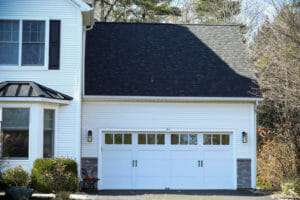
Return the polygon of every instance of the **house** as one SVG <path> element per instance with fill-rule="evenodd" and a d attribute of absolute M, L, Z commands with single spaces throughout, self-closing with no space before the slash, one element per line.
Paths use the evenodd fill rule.
<path fill-rule="evenodd" d="M 262 98 L 259 88 L 255 80 L 255 75 L 239 33 L 239 27 L 232 25 L 193 25 L 118 23 L 92 23 L 93 11 L 91 6 L 80 0 L 54 0 L 50 1 L 36 0 L 1 0 L 0 5 L 0 108 L 1 134 L 0 147 L 1 164 L 10 167 L 20 165 L 29 171 L 36 158 L 65 157 L 75 159 L 79 167 L 100 178 L 97 189 L 231 189 L 256 187 L 256 105 Z"/>

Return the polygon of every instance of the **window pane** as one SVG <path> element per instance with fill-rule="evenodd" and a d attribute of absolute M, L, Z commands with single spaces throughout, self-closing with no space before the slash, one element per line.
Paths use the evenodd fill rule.
<path fill-rule="evenodd" d="M 6 20 L 0 20 L 0 64 L 18 65 L 19 49 L 19 23 L 18 21 Z"/>
<path fill-rule="evenodd" d="M 45 22 L 41 21 L 24 21 L 23 24 L 23 42 L 29 43 L 33 42 L 37 42 L 44 43 L 45 41 Z"/>
<path fill-rule="evenodd" d="M 29 109 L 27 108 L 3 108 L 3 121 L 2 128 L 5 129 L 28 129 L 29 127 Z"/>
<path fill-rule="evenodd" d="M 229 135 L 222 135 L 222 145 L 229 145 Z"/>
<path fill-rule="evenodd" d="M 19 36 L 18 38 L 19 32 L 19 21 L 7 20 L 0 20 L 0 42 L 18 42 L 19 40 Z"/>
<path fill-rule="evenodd" d="M 22 55 L 22 65 L 44 65 L 45 37 L 45 22 L 41 21 L 24 21 L 23 24 L 23 34 Z"/>
<path fill-rule="evenodd" d="M 113 144 L 113 134 L 105 134 L 105 144 Z"/>
<path fill-rule="evenodd" d="M 18 43 L 1 43 L 0 41 L 0 64 L 4 64 L 17 65 L 18 63 L 19 47 Z"/>
<path fill-rule="evenodd" d="M 22 49 L 22 65 L 44 65 L 44 44 L 33 44 L 25 43 L 27 44 L 23 44 Z"/>
<path fill-rule="evenodd" d="M 123 143 L 122 140 L 122 134 L 114 134 L 114 144 L 122 144 Z"/>
<path fill-rule="evenodd" d="M 146 134 L 138 134 L 138 144 L 146 144 Z"/>
<path fill-rule="evenodd" d="M 171 144 L 179 144 L 179 135 L 177 134 L 171 134 Z"/>
<path fill-rule="evenodd" d="M 155 144 L 155 134 L 147 134 L 148 140 L 148 144 Z"/>
<path fill-rule="evenodd" d="M 132 135 L 130 134 L 124 134 L 124 144 L 132 144 Z"/>
<path fill-rule="evenodd" d="M 189 134 L 189 144 L 192 145 L 197 145 L 197 134 Z"/>
<path fill-rule="evenodd" d="M 188 134 L 181 134 L 180 137 L 180 144 L 184 145 L 187 144 L 188 144 Z"/>
<path fill-rule="evenodd" d="M 54 136 L 53 131 L 49 130 L 44 130 L 44 141 L 43 152 L 44 150 L 43 154 L 44 158 L 52 158 L 54 155 Z"/>
<path fill-rule="evenodd" d="M 157 134 L 157 144 L 165 144 L 165 135 L 163 134 Z"/>
<path fill-rule="evenodd" d="M 44 110 L 44 128 L 47 129 L 54 129 L 54 125 L 55 115 L 54 117 L 55 111 L 53 110 Z"/>
<path fill-rule="evenodd" d="M 18 158 L 28 158 L 28 141 L 29 131 L 27 130 L 7 130 L 3 129 L 3 156 L 2 154 L 3 157 Z"/>
<path fill-rule="evenodd" d="M 211 143 L 211 135 L 209 134 L 204 134 L 203 137 L 203 144 L 206 145 L 210 145 Z"/>
<path fill-rule="evenodd" d="M 214 134 L 213 137 L 213 145 L 220 145 L 220 135 L 218 135 Z"/>
<path fill-rule="evenodd" d="M 43 154 L 45 158 L 50 158 L 54 156 L 54 135 L 55 117 L 55 111 L 53 110 L 44 110 L 44 133 Z"/>

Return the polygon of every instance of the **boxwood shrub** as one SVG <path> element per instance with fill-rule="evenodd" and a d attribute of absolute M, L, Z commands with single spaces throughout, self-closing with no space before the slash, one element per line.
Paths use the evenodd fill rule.
<path fill-rule="evenodd" d="M 3 183 L 8 187 L 16 186 L 20 186 L 27 187 L 29 184 L 29 176 L 27 172 L 20 166 L 18 166 L 14 168 L 11 168 L 5 171 L 6 172 L 2 175 Z"/>
<path fill-rule="evenodd" d="M 68 191 L 72 192 L 77 190 L 78 184 L 78 179 L 77 164 L 74 160 L 65 158 L 57 158 L 53 159 L 39 159 L 35 160 L 33 167 L 31 171 L 31 181 L 32 187 L 36 190 L 40 192 L 53 192 L 57 193 L 63 191 Z"/>

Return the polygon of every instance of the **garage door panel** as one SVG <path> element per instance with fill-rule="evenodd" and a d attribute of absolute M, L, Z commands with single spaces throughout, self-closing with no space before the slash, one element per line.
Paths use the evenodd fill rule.
<path fill-rule="evenodd" d="M 198 150 L 197 149 L 195 150 L 171 150 L 170 153 L 170 159 L 173 160 L 189 160 L 194 159 L 195 161 L 195 158 L 201 158 L 201 156 Z"/>
<path fill-rule="evenodd" d="M 138 162 L 137 167 L 135 170 L 135 184 L 137 189 L 145 189 L 149 188 L 158 189 L 164 189 L 167 183 L 167 174 L 169 165 L 167 157 L 168 153 L 164 150 L 138 150 L 136 154 L 137 154 L 137 158 Z"/>
<path fill-rule="evenodd" d="M 157 176 L 137 176 L 135 182 L 135 188 L 140 189 L 165 189 L 167 184 L 167 181 L 166 177 L 160 177 L 162 176 L 155 177 Z"/>
<path fill-rule="evenodd" d="M 106 176 L 102 178 L 102 182 L 101 180 L 103 186 L 101 187 L 104 189 L 132 189 L 132 187 L 131 176 L 127 177 L 117 177 L 119 178 Z"/>
<path fill-rule="evenodd" d="M 203 145 L 198 143 L 197 145 L 172 145 L 166 140 L 164 145 L 150 144 L 138 144 L 138 134 L 131 134 L 134 142 L 130 145 L 104 145 L 102 156 L 102 172 L 101 183 L 102 189 L 163 189 L 167 188 L 174 189 L 234 189 L 233 173 L 234 167 L 232 145 Z"/>
<path fill-rule="evenodd" d="M 108 189 L 117 189 L 121 188 L 126 189 L 131 189 L 132 185 L 132 151 L 127 150 L 104 150 L 103 153 L 102 167 L 102 171 L 103 173 L 101 182 L 103 183 L 103 188 Z"/>
<path fill-rule="evenodd" d="M 204 166 L 203 167 L 203 183 L 206 187 L 213 188 L 233 188 L 233 164 L 232 151 L 228 150 L 226 151 L 208 150 L 204 150 L 203 153 Z"/>

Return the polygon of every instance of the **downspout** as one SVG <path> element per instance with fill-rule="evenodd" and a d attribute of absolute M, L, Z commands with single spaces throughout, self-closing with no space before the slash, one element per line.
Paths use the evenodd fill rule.
<path fill-rule="evenodd" d="M 81 177 L 82 171 L 82 150 L 82 139 L 83 129 L 82 131 L 83 124 L 82 120 L 83 106 L 83 98 L 84 94 L 85 72 L 85 55 L 86 35 L 86 31 L 88 31 L 92 29 L 94 25 L 94 2 L 91 10 L 86 12 L 82 12 L 82 48 L 82 54 L 81 73 L 81 106 L 80 125 L 80 167 L 79 172 Z"/>

